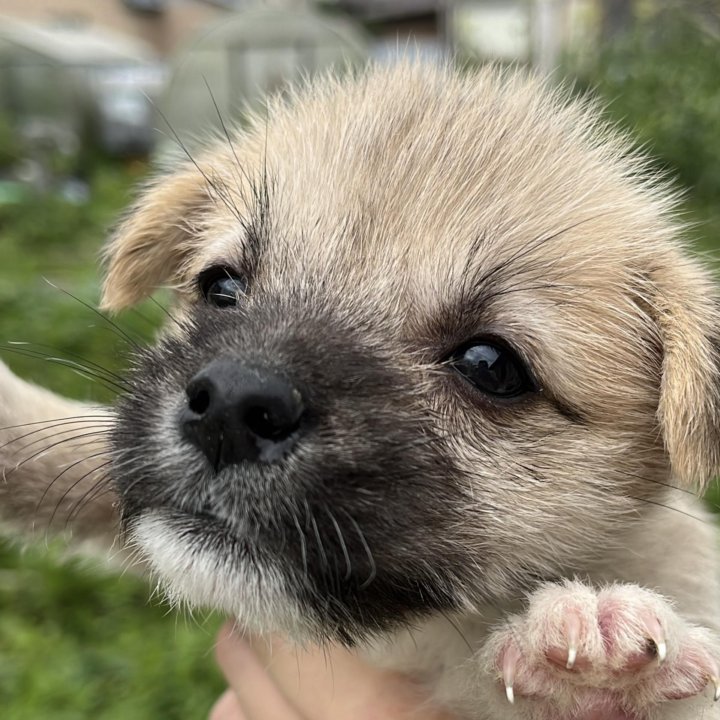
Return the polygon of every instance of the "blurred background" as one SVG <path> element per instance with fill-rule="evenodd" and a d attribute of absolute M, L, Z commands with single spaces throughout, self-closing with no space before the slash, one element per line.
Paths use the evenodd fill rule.
<path fill-rule="evenodd" d="M 126 348 L 109 326 L 90 309 L 98 300 L 98 257 L 105 235 L 144 177 L 183 144 L 191 149 L 218 126 L 218 117 L 242 123 L 244 113 L 293 79 L 334 66 L 339 72 L 371 61 L 392 62 L 399 50 L 437 62 L 449 57 L 468 65 L 489 62 L 530 65 L 581 92 L 592 90 L 604 100 L 609 118 L 626 127 L 686 191 L 685 209 L 694 243 L 714 264 L 720 240 L 720 0 L 337 0 L 257 2 L 233 0 L 0 0 L 0 356 L 18 373 L 65 394 L 98 402 L 112 401 L 113 391 L 41 356 L 83 357 L 113 370 L 122 370 Z M 126 576 L 120 578 L 91 561 L 68 558 L 61 542 L 24 549 L 0 540 L 0 706 L 3 720 L 128 720 L 186 720 L 204 718 L 223 685 L 213 667 L 211 646 L 220 618 L 177 616 L 150 599 L 146 584 Z M 158 305 L 148 303 L 118 319 L 125 333 L 149 340 L 163 317 Z M 714 486 L 707 501 L 715 507 L 719 493 Z"/>

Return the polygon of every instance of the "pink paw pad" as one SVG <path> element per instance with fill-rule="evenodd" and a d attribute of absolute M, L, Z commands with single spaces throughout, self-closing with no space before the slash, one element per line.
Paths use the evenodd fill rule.
<path fill-rule="evenodd" d="M 623 597 L 623 589 L 615 590 L 610 589 L 599 594 L 597 621 L 603 641 L 605 652 L 604 661 L 610 669 L 618 673 L 630 673 L 639 671 L 656 661 L 659 666 L 667 660 L 667 633 L 659 618 L 668 611 L 659 602 L 651 603 L 647 597 L 639 600 Z"/>
<path fill-rule="evenodd" d="M 546 586 L 531 596 L 526 614 L 512 618 L 508 627 L 498 633 L 495 642 L 495 666 L 503 682 L 507 699 L 511 702 L 520 697 L 553 702 L 554 708 L 547 716 L 572 720 L 641 720 L 652 706 L 665 701 L 687 698 L 702 693 L 708 684 L 713 684 L 715 701 L 720 697 L 719 672 L 711 637 L 707 631 L 688 624 L 678 617 L 669 603 L 659 595 L 636 586 L 620 585 L 598 591 L 575 581 Z"/>

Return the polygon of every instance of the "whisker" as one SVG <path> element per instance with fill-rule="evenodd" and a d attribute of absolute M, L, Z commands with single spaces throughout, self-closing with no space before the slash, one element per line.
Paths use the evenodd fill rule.
<path fill-rule="evenodd" d="M 329 517 L 335 529 L 346 564 L 346 572 L 343 580 L 348 581 L 351 576 L 352 569 L 350 556 L 347 547 L 342 531 L 336 519 L 327 506 L 324 506 L 325 512 Z"/>
<path fill-rule="evenodd" d="M 353 525 L 358 535 L 367 555 L 370 565 L 370 573 L 368 577 L 358 588 L 362 590 L 367 588 L 375 578 L 377 574 L 377 569 L 373 555 L 362 530 L 356 521 L 348 512 L 343 509 L 341 509 Z"/>
<path fill-rule="evenodd" d="M 158 325 L 156 321 L 153 320 L 136 308 L 132 308 L 131 313 L 135 316 L 141 319 L 147 326 L 153 330 L 156 330 Z"/>
<path fill-rule="evenodd" d="M 475 650 L 472 646 L 467 638 L 455 621 L 444 611 L 440 609 L 440 613 L 457 633 L 471 653 L 475 652 Z"/>
<path fill-rule="evenodd" d="M 635 473 L 626 472 L 627 477 L 633 478 L 656 485 L 677 491 L 684 494 L 694 497 L 699 496 L 696 492 L 687 488 L 676 486 L 670 483 L 655 479 L 655 478 L 643 476 Z"/>
<path fill-rule="evenodd" d="M 44 424 L 50 424 L 60 422 L 67 420 L 81 420 L 86 419 L 90 420 L 95 419 L 107 419 L 109 414 L 105 413 L 106 414 L 90 415 L 69 416 L 51 419 L 22 423 L 8 426 L 0 427 L 0 431 L 4 431 L 14 429 Z"/>
<path fill-rule="evenodd" d="M 320 555 L 322 568 L 324 568 L 329 566 L 327 555 L 323 544 L 319 529 L 314 514 L 310 509 L 309 505 L 306 499 L 304 501 L 305 509 L 314 533 Z"/>
<path fill-rule="evenodd" d="M 180 321 L 166 308 L 158 301 L 152 296 L 147 299 L 157 306 L 168 318 L 171 321 L 179 327 L 177 328 L 183 329 L 184 327 Z"/>
<path fill-rule="evenodd" d="M 56 503 L 52 513 L 48 522 L 48 528 L 51 527 L 58 511 L 64 501 L 72 491 L 74 489 L 87 478 L 99 470 L 108 465 L 108 460 L 91 469 L 85 473 L 77 480 L 72 483 L 65 491 Z M 91 459 L 94 456 L 82 459 L 85 460 Z M 67 525 L 67 519 L 66 521 L 66 527 Z"/>
<path fill-rule="evenodd" d="M 38 512 L 49 492 L 57 481 L 70 470 L 82 463 L 100 456 L 106 456 L 106 452 L 102 451 L 80 459 L 72 463 L 66 467 L 47 485 L 35 507 L 35 514 Z M 68 490 L 68 492 L 74 488 L 76 484 L 72 484 Z M 61 503 L 65 499 L 65 495 L 59 499 Z"/>
<path fill-rule="evenodd" d="M 211 99 L 223 132 L 233 155 L 237 169 L 243 174 L 248 183 L 252 186 L 250 179 L 244 170 L 237 155 L 236 149 L 221 113 L 211 88 L 205 76 L 202 76 Z"/>
<path fill-rule="evenodd" d="M 107 431 L 98 431 L 69 437 L 55 442 L 50 445 L 43 448 L 29 457 L 23 460 L 7 471 L 6 477 L 10 477 L 14 473 L 22 467 L 33 460 L 55 448 L 67 442 L 74 442 L 81 439 L 89 437 L 99 437 L 107 435 Z M 82 447 L 87 443 L 80 443 L 75 447 Z M 90 442 L 94 442 L 92 439 Z"/>
<path fill-rule="evenodd" d="M 8 441 L 0 445 L 0 451 L 16 442 L 20 441 L 35 434 L 53 430 L 59 427 L 70 425 L 87 425 L 87 427 L 92 427 L 98 425 L 112 425 L 112 421 L 106 422 L 100 422 L 96 420 L 89 420 L 84 419 L 80 420 L 73 420 L 58 422 L 49 426 L 38 428 L 11 439 Z"/>
<path fill-rule="evenodd" d="M 37 351 L 33 351 L 28 349 L 5 346 L 0 345 L 0 351 L 13 353 L 21 356 L 44 360 L 51 363 L 69 368 L 80 375 L 96 382 L 107 389 L 114 392 L 127 392 L 129 388 L 109 378 L 90 369 L 84 367 L 73 361 L 44 354 Z"/>
<path fill-rule="evenodd" d="M 117 324 L 96 308 L 90 304 L 75 296 L 65 289 L 58 286 L 45 277 L 45 282 L 55 289 L 60 291 L 80 304 L 102 319 L 109 327 L 113 329 L 118 336 L 126 341 L 136 349 L 140 349 L 141 345 L 130 335 Z"/>
<path fill-rule="evenodd" d="M 137 476 L 127 487 L 121 489 L 119 494 L 123 497 L 127 497 L 130 492 L 144 479 L 142 475 Z"/>
<path fill-rule="evenodd" d="M 17 449 L 17 453 L 20 453 L 47 440 L 51 440 L 58 437 L 66 435 L 69 433 L 76 433 L 78 434 L 64 439 L 81 438 L 91 434 L 101 434 L 108 435 L 112 427 L 106 426 L 92 433 L 84 433 L 78 432 L 96 428 L 96 423 L 90 423 L 85 427 L 70 427 L 59 431 L 49 436 L 42 436 L 29 442 Z"/>
<path fill-rule="evenodd" d="M 178 145 L 192 164 L 201 175 L 209 187 L 214 191 L 216 195 L 239 222 L 242 222 L 242 217 L 237 208 L 229 201 L 227 190 L 222 191 L 219 187 L 201 167 L 189 151 L 186 145 L 175 130 L 162 110 L 155 104 L 155 108 L 159 115 L 168 127 Z"/>
<path fill-rule="evenodd" d="M 306 542 L 304 534 L 296 514 L 294 510 L 292 510 L 292 518 L 297 529 L 301 545 L 301 549 L 304 571 L 304 576 L 307 582 L 308 576 L 308 563 Z"/>
<path fill-rule="evenodd" d="M 642 498 L 630 495 L 625 496 L 636 501 L 646 503 L 672 511 L 677 512 L 689 518 L 693 519 L 702 523 L 715 526 L 717 522 L 708 520 L 676 507 L 671 506 L 658 501 L 651 500 L 647 498 Z"/>
<path fill-rule="evenodd" d="M 82 510 L 85 507 L 103 495 L 112 491 L 111 482 L 111 476 L 105 473 L 94 483 L 89 490 L 85 492 L 71 508 L 66 518 L 65 527 L 67 528 L 69 524 Z M 97 467 L 93 472 L 96 472 L 111 464 L 107 462 Z"/>
<path fill-rule="evenodd" d="M 114 379 L 123 384 L 125 378 L 120 374 L 109 369 L 76 353 L 71 352 L 64 349 L 45 344 L 24 342 L 20 341 L 8 341 L 7 345 L 16 346 L 28 346 L 31 350 L 33 347 L 40 348 L 44 348 L 52 351 L 56 353 L 62 353 L 81 362 L 85 367 L 90 366 L 107 375 L 109 379 Z"/>

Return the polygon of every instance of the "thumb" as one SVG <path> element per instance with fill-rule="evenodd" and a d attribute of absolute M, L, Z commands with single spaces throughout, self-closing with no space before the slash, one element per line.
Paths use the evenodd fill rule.
<path fill-rule="evenodd" d="M 221 629 L 216 642 L 215 651 L 216 660 L 228 683 L 242 712 L 238 714 L 237 720 L 303 720 L 302 716 L 294 709 L 276 685 L 260 659 L 249 644 L 233 630 L 233 624 L 228 622 Z"/>

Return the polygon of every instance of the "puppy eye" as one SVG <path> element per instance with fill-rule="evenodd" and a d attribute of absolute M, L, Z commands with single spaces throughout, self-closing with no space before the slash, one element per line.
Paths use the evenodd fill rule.
<path fill-rule="evenodd" d="M 246 294 L 248 286 L 247 279 L 229 268 L 218 266 L 209 269 L 200 274 L 198 281 L 203 296 L 209 304 L 221 308 L 236 306 L 242 296 Z"/>
<path fill-rule="evenodd" d="M 449 358 L 450 365 L 479 390 L 489 395 L 500 398 L 512 398 L 538 390 L 524 363 L 514 350 L 494 340 L 484 339 L 472 341 L 458 348 Z"/>

